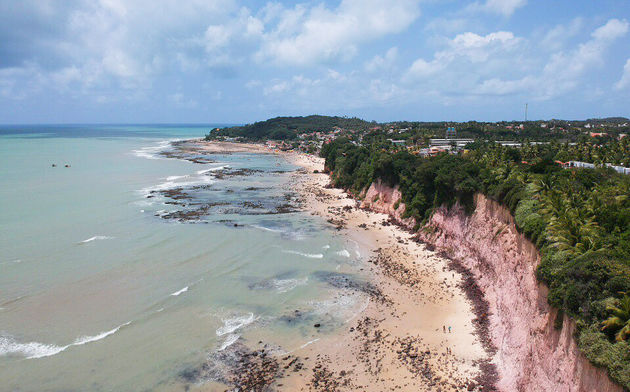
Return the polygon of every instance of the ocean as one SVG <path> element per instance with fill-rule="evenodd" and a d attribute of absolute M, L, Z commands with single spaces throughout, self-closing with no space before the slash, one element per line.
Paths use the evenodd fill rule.
<path fill-rule="evenodd" d="M 0 391 L 105 391 L 182 390 L 191 385 L 220 389 L 234 359 L 246 347 L 256 348 L 262 341 L 274 355 L 282 355 L 340 330 L 366 306 L 367 297 L 343 287 L 339 282 L 364 279 L 359 268 L 363 250 L 322 219 L 303 210 L 293 180 L 297 168 L 279 155 L 244 153 L 220 154 L 187 154 L 177 150 L 177 140 L 202 137 L 217 124 L 177 126 L 147 125 L 0 126 L 0 354 Z"/>

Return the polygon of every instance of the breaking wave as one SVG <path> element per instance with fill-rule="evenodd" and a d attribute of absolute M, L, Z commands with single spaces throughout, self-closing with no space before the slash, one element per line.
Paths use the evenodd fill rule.
<path fill-rule="evenodd" d="M 138 157 L 155 160 L 160 159 L 164 159 L 158 154 L 170 146 L 171 141 L 169 140 L 159 142 L 157 145 L 143 147 L 137 150 L 133 150 L 134 155 Z"/>
<path fill-rule="evenodd" d="M 317 259 L 321 259 L 325 256 L 324 255 L 320 253 L 316 254 L 305 253 L 297 251 L 289 250 L 284 250 L 281 252 L 285 253 L 299 255 L 304 257 Z"/>
<path fill-rule="evenodd" d="M 224 350 L 236 342 L 240 337 L 240 335 L 236 334 L 231 334 L 227 336 L 225 340 L 217 351 L 222 351 Z"/>
<path fill-rule="evenodd" d="M 114 237 L 98 235 L 94 236 L 78 243 L 83 244 L 98 240 L 102 240 L 113 239 Z"/>
<path fill-rule="evenodd" d="M 237 330 L 254 322 L 258 318 L 252 313 L 247 314 L 249 315 L 239 316 L 222 320 L 224 325 L 216 330 L 216 336 L 222 336 L 227 334 L 231 334 Z"/>
<path fill-rule="evenodd" d="M 131 320 L 111 330 L 92 336 L 83 336 L 78 338 L 71 344 L 63 346 L 48 344 L 37 342 L 28 342 L 24 343 L 16 341 L 13 337 L 5 335 L 0 335 L 0 356 L 19 355 L 29 359 L 37 359 L 52 356 L 64 351 L 73 346 L 78 346 L 98 341 L 116 333 L 122 328 L 131 324 Z"/>
<path fill-rule="evenodd" d="M 188 291 L 189 287 L 190 286 L 187 286 L 177 291 L 170 294 L 172 296 L 178 296 L 183 293 Z"/>
<path fill-rule="evenodd" d="M 202 175 L 210 172 L 217 171 L 229 168 L 231 166 L 227 165 L 223 165 L 225 166 L 221 166 L 213 168 L 202 170 L 195 172 L 199 175 Z"/>

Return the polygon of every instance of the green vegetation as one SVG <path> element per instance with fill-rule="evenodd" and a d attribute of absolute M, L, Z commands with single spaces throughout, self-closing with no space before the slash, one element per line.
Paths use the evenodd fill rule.
<path fill-rule="evenodd" d="M 615 304 L 607 305 L 606 310 L 612 314 L 609 318 L 603 321 L 603 326 L 602 330 L 611 332 L 615 334 L 616 341 L 622 341 L 630 339 L 630 296 L 626 295 L 621 299 Z"/>
<path fill-rule="evenodd" d="M 334 184 L 360 195 L 373 181 L 380 180 L 392 185 L 399 185 L 407 216 L 414 216 L 419 224 L 426 221 L 437 207 L 458 204 L 470 213 L 474 208 L 474 193 L 480 192 L 508 207 L 515 218 L 516 225 L 539 249 L 542 260 L 537 272 L 538 278 L 549 286 L 549 302 L 576 321 L 579 347 L 595 365 L 607 367 L 611 378 L 630 390 L 629 310 L 630 300 L 622 293 L 630 291 L 630 176 L 619 174 L 610 169 L 562 169 L 554 160 L 577 160 L 576 152 L 617 145 L 621 163 L 630 157 L 626 144 L 593 145 L 583 141 L 573 145 L 556 143 L 532 145 L 528 144 L 519 149 L 481 142 L 474 143 L 466 155 L 442 154 L 432 158 L 421 158 L 404 151 L 392 151 L 382 145 L 382 138 L 375 134 L 358 146 L 343 137 L 322 147 L 321 154 L 326 160 L 326 167 L 331 171 Z"/>
<path fill-rule="evenodd" d="M 246 140 L 258 141 L 267 139 L 280 140 L 293 140 L 297 138 L 299 134 L 308 134 L 316 132 L 328 132 L 335 127 L 346 129 L 355 129 L 366 130 L 375 124 L 356 118 L 337 117 L 313 115 L 304 117 L 278 117 L 267 120 L 246 125 L 219 129 L 212 132 L 206 136 L 206 140 L 211 140 L 220 137 L 242 138 Z"/>
<path fill-rule="evenodd" d="M 519 230 L 535 244 L 542 257 L 536 276 L 549 287 L 548 301 L 560 311 L 554 325 L 561 328 L 564 313 L 576 321 L 579 347 L 594 364 L 605 367 L 613 379 L 630 391 L 630 345 L 629 301 L 623 293 L 630 293 L 630 176 L 619 175 L 611 169 L 564 169 L 556 162 L 581 161 L 598 165 L 611 164 L 630 166 L 630 137 L 622 137 L 630 132 L 629 120 L 622 118 L 595 119 L 584 121 L 565 121 L 561 120 L 499 123 L 397 122 L 382 124 L 344 117 L 310 116 L 306 117 L 281 117 L 243 126 L 213 130 L 205 139 L 211 140 L 229 138 L 253 141 L 275 140 L 284 142 L 282 146 L 311 152 L 320 148 L 335 185 L 361 196 L 370 184 L 378 180 L 399 187 L 405 207 L 405 217 L 414 217 L 420 229 L 438 207 L 459 205 L 468 213 L 474 210 L 474 195 L 479 192 L 509 208 Z M 467 152 L 456 155 L 444 153 L 430 158 L 422 158 L 413 154 L 430 145 L 430 138 L 444 138 L 446 127 L 455 127 L 458 138 L 474 139 L 466 147 Z M 507 147 L 493 141 L 516 141 L 519 148 Z M 544 143 L 530 143 L 533 139 Z"/>
<path fill-rule="evenodd" d="M 399 185 L 406 208 L 405 215 L 415 217 L 418 221 L 422 221 L 430 216 L 434 208 L 443 205 L 452 206 L 457 200 L 471 212 L 473 206 L 473 195 L 480 189 L 479 176 L 479 167 L 469 160 L 459 156 L 444 154 L 432 159 L 421 159 L 405 151 L 391 153 L 376 144 L 368 147 L 357 146 L 342 138 L 323 146 L 321 152 L 326 159 L 326 167 L 333 172 L 334 185 L 353 191 L 356 195 L 378 179 L 390 185 Z"/>

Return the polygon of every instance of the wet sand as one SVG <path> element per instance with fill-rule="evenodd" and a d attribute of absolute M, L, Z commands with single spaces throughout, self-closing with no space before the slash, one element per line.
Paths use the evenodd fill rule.
<path fill-rule="evenodd" d="M 480 341 L 474 322 L 473 305 L 460 287 L 464 278 L 449 267 L 449 261 L 414 240 L 413 235 L 388 222 L 388 215 L 357 209 L 357 202 L 340 190 L 328 187 L 329 177 L 323 173 L 323 159 L 300 153 L 286 153 L 287 159 L 307 170 L 295 177 L 296 187 L 306 200 L 305 204 L 312 214 L 321 216 L 345 235 L 361 244 L 363 248 L 372 249 L 365 266 L 385 300 L 372 299 L 363 313 L 346 324 L 346 331 L 338 335 L 322 337 L 317 342 L 293 353 L 303 359 L 303 370 L 280 381 L 285 390 L 324 391 L 347 390 L 376 391 L 396 390 L 403 391 L 445 391 L 482 390 L 483 384 L 490 387 L 482 368 L 487 365 L 488 354 Z"/>
<path fill-rule="evenodd" d="M 292 188 L 301 195 L 303 205 L 311 214 L 320 216 L 342 235 L 360 244 L 360 249 L 370 249 L 370 254 L 362 256 L 361 269 L 369 276 L 370 288 L 363 291 L 370 299 L 365 310 L 346 323 L 343 331 L 329 334 L 324 325 L 315 324 L 308 344 L 288 354 L 266 349 L 263 342 L 252 348 L 241 348 L 232 377 L 226 381 L 230 388 L 213 383 L 197 384 L 194 390 L 212 391 L 223 390 L 278 391 L 429 391 L 493 390 L 492 370 L 488 363 L 491 353 L 475 315 L 475 310 L 479 313 L 478 305 L 472 301 L 463 288 L 470 284 L 465 271 L 453 269 L 453 263 L 430 250 L 414 239 L 413 235 L 390 223 L 387 215 L 363 210 L 357 207 L 357 202 L 341 190 L 330 187 L 328 175 L 323 173 L 323 159 L 305 154 L 291 152 L 282 154 L 293 163 L 303 168 L 292 174 Z M 194 141 L 191 150 L 207 152 L 270 152 L 265 146 Z"/>

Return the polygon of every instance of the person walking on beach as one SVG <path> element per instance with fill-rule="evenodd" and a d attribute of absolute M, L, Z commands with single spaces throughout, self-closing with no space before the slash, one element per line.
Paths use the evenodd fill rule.
<path fill-rule="evenodd" d="M 449 333 L 451 333 L 451 326 L 449 326 L 448 329 Z"/>
<path fill-rule="evenodd" d="M 443 333 L 446 333 L 446 328 L 443 324 Z"/>

